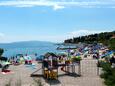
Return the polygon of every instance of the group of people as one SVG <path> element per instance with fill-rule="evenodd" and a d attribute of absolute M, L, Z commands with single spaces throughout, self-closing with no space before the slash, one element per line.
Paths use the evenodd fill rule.
<path fill-rule="evenodd" d="M 5 57 L 1 57 L 0 60 L 0 66 L 1 72 L 6 73 L 11 71 L 10 69 L 9 71 L 9 66 L 12 65 L 16 65 L 14 66 L 22 64 L 27 64 L 31 65 L 33 60 L 31 56 L 29 56 L 17 55 L 17 56 L 9 58 Z"/>
<path fill-rule="evenodd" d="M 27 55 L 24 56 L 23 54 L 19 54 L 14 57 L 12 57 L 9 59 L 10 63 L 14 64 L 13 65 L 26 64 L 32 64 L 32 60 L 33 60 L 31 56 Z"/>

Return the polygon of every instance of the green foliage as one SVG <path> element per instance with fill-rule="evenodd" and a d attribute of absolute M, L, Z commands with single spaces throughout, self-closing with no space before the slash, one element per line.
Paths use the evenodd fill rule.
<path fill-rule="evenodd" d="M 73 63 L 74 62 L 77 62 L 81 60 L 81 58 L 72 58 Z"/>
<path fill-rule="evenodd" d="M 115 38 L 111 39 L 109 41 L 109 46 L 110 50 L 115 50 Z"/>
<path fill-rule="evenodd" d="M 110 67 L 112 66 L 108 63 L 104 63 L 102 64 L 103 72 L 101 75 L 101 78 L 104 78 L 105 81 L 103 82 L 108 86 L 115 86 L 115 69 Z"/>
<path fill-rule="evenodd" d="M 103 43 L 104 45 L 108 45 L 109 41 L 114 34 L 115 36 L 115 31 L 111 32 L 107 32 L 96 34 L 87 35 L 87 36 L 76 37 L 72 39 L 68 39 L 63 42 L 67 43 L 80 43 L 78 42 L 87 43 Z"/>
<path fill-rule="evenodd" d="M 112 36 L 115 36 L 115 31 L 111 32 L 107 32 L 96 34 L 89 35 L 85 36 L 77 37 L 72 39 L 68 39 L 63 42 L 68 43 L 80 43 L 78 42 L 91 44 L 94 43 L 102 43 L 107 46 L 109 46 L 110 51 L 111 50 L 115 50 L 115 38 L 113 37 L 112 39 Z"/>
<path fill-rule="evenodd" d="M 4 50 L 0 48 L 0 58 L 2 54 L 3 54 Z"/>

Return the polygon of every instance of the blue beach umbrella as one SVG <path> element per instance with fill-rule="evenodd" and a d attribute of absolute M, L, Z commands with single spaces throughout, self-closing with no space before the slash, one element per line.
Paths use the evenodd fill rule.
<path fill-rule="evenodd" d="M 113 51 L 109 51 L 111 52 L 107 52 L 107 53 L 102 55 L 101 57 L 100 55 L 101 58 L 109 55 L 113 54 Z"/>

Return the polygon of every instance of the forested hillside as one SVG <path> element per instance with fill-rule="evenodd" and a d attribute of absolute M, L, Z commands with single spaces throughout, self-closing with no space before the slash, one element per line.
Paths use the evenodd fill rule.
<path fill-rule="evenodd" d="M 87 44 L 92 43 L 103 43 L 105 45 L 109 46 L 111 50 L 112 48 L 112 50 L 115 49 L 115 31 L 111 31 L 113 32 L 105 32 L 97 34 L 93 34 L 79 37 L 77 37 L 65 40 L 64 43 L 81 43 L 79 42 L 84 43 L 89 43 Z"/>

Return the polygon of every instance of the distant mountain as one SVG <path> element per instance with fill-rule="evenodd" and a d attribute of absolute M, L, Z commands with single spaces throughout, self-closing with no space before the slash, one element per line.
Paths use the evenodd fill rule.
<path fill-rule="evenodd" d="M 43 41 L 20 41 L 22 42 L 18 42 L 8 43 L 0 43 L 0 48 L 6 48 L 4 49 L 11 48 L 29 48 L 39 47 L 43 47 L 47 46 L 45 47 L 49 46 L 53 46 L 55 43 Z"/>

